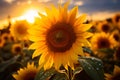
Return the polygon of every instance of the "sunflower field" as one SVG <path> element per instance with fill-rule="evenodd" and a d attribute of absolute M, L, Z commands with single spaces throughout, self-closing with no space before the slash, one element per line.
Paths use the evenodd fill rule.
<path fill-rule="evenodd" d="M 47 7 L 45 8 L 46 14 L 39 13 L 40 18 L 36 18 L 34 23 L 32 24 L 25 20 L 18 20 L 13 23 L 9 17 L 8 24 L 8 25 L 3 27 L 0 31 L 0 80 L 120 80 L 120 13 L 114 15 L 107 19 L 94 21 L 95 20 L 87 20 L 87 14 L 78 15 L 78 6 L 73 7 L 71 10 L 68 10 L 69 2 L 67 2 L 63 5 L 59 4 L 57 8 L 53 5 L 49 8 Z"/>

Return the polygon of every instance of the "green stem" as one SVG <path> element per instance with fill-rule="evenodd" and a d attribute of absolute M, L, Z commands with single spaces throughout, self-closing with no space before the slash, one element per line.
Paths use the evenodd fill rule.
<path fill-rule="evenodd" d="M 73 73 L 72 69 L 68 66 L 68 72 L 67 70 L 68 80 L 73 80 L 72 77 L 73 77 Z"/>

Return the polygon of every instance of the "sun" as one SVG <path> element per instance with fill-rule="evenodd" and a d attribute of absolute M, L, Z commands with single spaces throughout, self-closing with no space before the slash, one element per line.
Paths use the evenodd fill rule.
<path fill-rule="evenodd" d="M 30 23 L 34 23 L 36 17 L 39 17 L 38 10 L 32 9 L 31 10 L 27 10 L 23 15 L 18 18 L 19 20 L 23 20 L 23 19 L 28 21 Z"/>
<path fill-rule="evenodd" d="M 34 23 L 35 19 L 35 17 L 36 17 L 40 16 L 38 15 L 38 11 L 36 10 L 30 10 L 28 11 L 23 15 L 28 22 L 33 23 Z"/>

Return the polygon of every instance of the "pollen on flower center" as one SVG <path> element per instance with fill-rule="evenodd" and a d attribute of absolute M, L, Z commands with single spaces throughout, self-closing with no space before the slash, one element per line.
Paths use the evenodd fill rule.
<path fill-rule="evenodd" d="M 49 49 L 55 52 L 64 52 L 71 48 L 73 43 L 74 43 L 76 39 L 76 35 L 75 34 L 72 26 L 68 24 L 62 23 L 63 24 L 58 23 L 54 25 L 53 26 L 52 28 L 48 30 L 46 38 L 47 42 L 47 44 L 49 47 Z"/>
<path fill-rule="evenodd" d="M 65 36 L 63 31 L 57 31 L 55 35 L 55 39 L 57 43 L 58 41 L 58 43 L 63 41 L 65 37 Z"/>

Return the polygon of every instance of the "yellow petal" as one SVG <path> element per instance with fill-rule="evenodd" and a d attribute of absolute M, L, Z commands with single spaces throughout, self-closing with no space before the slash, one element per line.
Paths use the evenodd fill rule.
<path fill-rule="evenodd" d="M 93 34 L 88 32 L 86 32 L 82 34 L 84 37 L 84 38 L 88 38 L 92 36 L 93 36 Z"/>
<path fill-rule="evenodd" d="M 45 64 L 48 60 L 49 59 L 49 55 L 48 52 L 46 53 L 41 55 L 40 59 L 39 60 L 39 65 Z"/>
<path fill-rule="evenodd" d="M 61 21 L 66 22 L 67 22 L 68 16 L 67 7 L 68 9 L 69 2 L 65 3 L 64 7 L 63 8 L 60 4 L 59 9 L 60 13 L 59 17 Z M 61 18 L 61 16 L 62 16 L 62 17 Z"/>
<path fill-rule="evenodd" d="M 35 50 L 32 56 L 32 58 L 36 57 L 46 52 L 47 52 L 47 50 L 46 46 L 43 46 L 43 47 Z"/>
<path fill-rule="evenodd" d="M 68 52 L 70 53 L 68 57 L 69 57 L 68 61 L 69 59 L 68 64 L 74 71 L 74 62 L 75 64 L 78 58 L 78 55 L 75 54 L 75 56 L 73 52 Z"/>
<path fill-rule="evenodd" d="M 36 49 L 41 48 L 46 44 L 43 42 L 34 42 L 36 43 L 32 43 L 29 47 L 28 49 Z"/>
<path fill-rule="evenodd" d="M 116 75 L 120 73 L 120 67 L 119 67 L 115 65 L 114 68 L 113 74 Z"/>
<path fill-rule="evenodd" d="M 79 55 L 84 56 L 83 50 L 81 46 L 83 45 L 79 44 L 77 42 L 73 44 L 72 48 L 75 52 L 78 56 Z"/>
<path fill-rule="evenodd" d="M 93 34 L 89 32 L 80 32 L 80 31 L 76 33 L 76 36 L 82 38 L 88 38 L 93 36 Z"/>
<path fill-rule="evenodd" d="M 77 42 L 82 44 L 82 46 L 85 46 L 90 47 L 92 45 L 88 42 L 89 41 L 83 38 L 82 40 L 80 39 L 77 40 Z"/>
<path fill-rule="evenodd" d="M 75 22 L 75 24 L 73 25 L 77 26 L 84 22 L 86 19 L 86 14 L 82 14 L 84 15 L 79 16 Z"/>
<path fill-rule="evenodd" d="M 74 21 L 76 17 L 76 15 L 78 11 L 78 7 L 75 7 L 70 11 L 69 16 L 69 22 L 71 25 Z"/>
<path fill-rule="evenodd" d="M 59 69 L 61 65 L 61 57 L 59 53 L 55 53 L 54 58 L 54 65 L 56 70 L 60 70 Z"/>
<path fill-rule="evenodd" d="M 35 36 L 36 35 L 31 35 L 29 36 L 29 40 L 33 41 L 34 42 L 35 41 L 36 42 L 40 41 L 45 42 L 45 36 L 40 35 L 42 36 L 37 36 L 38 34 Z"/>
<path fill-rule="evenodd" d="M 45 63 L 44 68 L 46 70 L 51 68 L 53 64 L 53 56 L 51 54 L 48 58 L 47 62 Z"/>
<path fill-rule="evenodd" d="M 109 80 L 113 77 L 111 76 L 113 75 L 105 73 L 104 76 L 105 74 L 105 80 Z"/>
<path fill-rule="evenodd" d="M 46 17 L 44 14 L 40 13 L 37 14 L 41 15 L 39 16 L 43 18 L 44 17 Z"/>
<path fill-rule="evenodd" d="M 57 10 L 53 4 L 52 6 L 52 13 L 53 11 L 52 15 L 54 15 L 54 19 L 55 23 L 54 21 L 55 24 L 59 19 L 59 13 L 58 8 Z"/>
<path fill-rule="evenodd" d="M 67 57 L 69 57 L 69 53 L 68 52 L 70 51 L 65 51 L 67 52 L 61 53 L 60 57 L 61 55 L 61 62 L 63 66 L 64 64 L 64 67 L 69 64 L 68 63 L 69 58 Z"/>
<path fill-rule="evenodd" d="M 92 26 L 91 24 L 82 24 L 80 25 L 76 28 L 77 33 L 78 32 L 81 31 L 85 31 L 89 30 Z"/>

